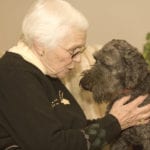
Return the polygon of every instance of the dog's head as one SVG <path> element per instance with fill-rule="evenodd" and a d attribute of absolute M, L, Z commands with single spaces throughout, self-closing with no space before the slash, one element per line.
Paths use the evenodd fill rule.
<path fill-rule="evenodd" d="M 137 49 L 124 40 L 113 40 L 104 45 L 104 46 L 101 50 L 97 51 L 94 55 L 95 60 L 95 64 L 90 69 L 83 72 L 83 76 L 80 81 L 80 85 L 85 89 L 91 91 L 93 94 L 94 99 L 98 102 L 100 102 L 104 100 L 113 100 L 119 96 L 119 95 L 123 95 L 128 94 L 128 91 L 133 90 L 146 76 L 148 72 L 148 67 L 142 55 L 142 54 L 139 53 Z"/>

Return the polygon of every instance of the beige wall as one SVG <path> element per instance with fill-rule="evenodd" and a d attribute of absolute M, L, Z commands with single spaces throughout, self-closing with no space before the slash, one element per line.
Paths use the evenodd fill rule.
<path fill-rule="evenodd" d="M 14 45 L 19 38 L 20 37 L 21 29 L 21 25 L 22 19 L 29 6 L 34 0 L 0 0 L 0 50 L 5 50 L 9 48 Z"/>
<path fill-rule="evenodd" d="M 149 10 L 150 2 L 149 0 L 67 0 L 70 2 L 76 7 L 83 12 L 88 19 L 90 24 L 90 27 L 88 35 L 88 43 L 93 44 L 103 44 L 113 38 L 120 38 L 128 40 L 132 44 L 136 46 L 141 49 L 143 44 L 145 41 L 145 34 L 150 31 L 150 14 Z M 6 50 L 14 44 L 15 44 L 20 35 L 21 25 L 21 21 L 29 5 L 33 0 L 0 0 L 0 49 Z"/>

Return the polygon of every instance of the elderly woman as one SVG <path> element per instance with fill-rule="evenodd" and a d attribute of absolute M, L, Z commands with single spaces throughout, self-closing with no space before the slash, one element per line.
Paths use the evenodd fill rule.
<path fill-rule="evenodd" d="M 149 122 L 150 112 L 150 105 L 142 107 L 137 106 L 142 103 L 146 96 L 141 96 L 131 103 L 124 105 L 124 104 L 130 97 L 125 97 L 115 103 L 110 113 L 103 118 L 89 121 L 85 117 L 80 107 L 74 98 L 64 86 L 59 79 L 63 78 L 68 72 L 74 68 L 75 64 L 80 62 L 80 55 L 84 49 L 84 46 L 86 42 L 86 35 L 88 24 L 83 15 L 65 1 L 61 0 L 37 0 L 25 17 L 22 28 L 23 36 L 16 46 L 7 51 L 0 61 L 0 150 L 12 150 L 16 149 L 27 150 L 87 150 L 102 149 L 105 144 L 110 142 L 118 136 L 121 131 L 131 126 Z M 143 119 L 143 123 L 139 121 Z"/>

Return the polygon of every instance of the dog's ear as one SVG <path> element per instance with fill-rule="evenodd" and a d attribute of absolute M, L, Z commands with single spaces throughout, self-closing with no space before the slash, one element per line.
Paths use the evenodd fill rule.
<path fill-rule="evenodd" d="M 144 79 L 148 73 L 148 65 L 144 59 L 144 58 L 140 52 L 134 47 L 126 41 L 124 40 L 117 40 L 115 39 L 110 42 L 114 47 L 117 51 L 118 50 L 121 56 L 122 64 L 124 64 L 124 84 L 126 88 L 132 89 Z"/>
<path fill-rule="evenodd" d="M 125 66 L 124 68 L 125 70 L 125 87 L 129 88 L 130 89 L 134 88 L 134 87 L 142 81 L 146 76 L 148 72 L 148 66 L 144 59 L 142 55 L 136 48 L 131 47 L 126 49 L 123 50 L 123 48 L 120 53 L 122 53 L 122 57 L 124 62 L 123 62 Z"/>

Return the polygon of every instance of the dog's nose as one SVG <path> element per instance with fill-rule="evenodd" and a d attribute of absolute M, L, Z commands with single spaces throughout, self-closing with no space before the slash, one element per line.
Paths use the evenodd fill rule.
<path fill-rule="evenodd" d="M 89 81 L 86 77 L 85 77 L 81 78 L 81 79 L 79 83 L 80 86 L 84 89 L 90 91 L 92 90 L 92 87 Z"/>

